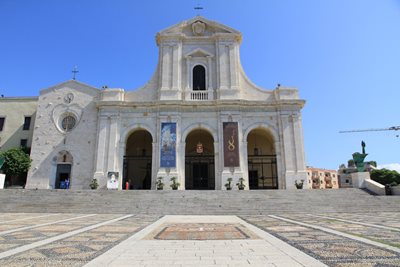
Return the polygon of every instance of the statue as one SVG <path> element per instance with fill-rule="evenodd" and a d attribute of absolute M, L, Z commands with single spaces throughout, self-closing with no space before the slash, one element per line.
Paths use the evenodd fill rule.
<path fill-rule="evenodd" d="M 361 142 L 362 150 L 362 154 L 365 154 L 365 147 L 366 145 L 364 141 Z"/>
<path fill-rule="evenodd" d="M 358 152 L 352 154 L 354 162 L 357 168 L 358 173 L 359 172 L 362 172 L 366 171 L 365 164 L 364 160 L 368 154 L 365 153 L 365 147 L 366 145 L 364 141 L 361 142 L 362 149 L 362 153 L 358 153 Z"/>

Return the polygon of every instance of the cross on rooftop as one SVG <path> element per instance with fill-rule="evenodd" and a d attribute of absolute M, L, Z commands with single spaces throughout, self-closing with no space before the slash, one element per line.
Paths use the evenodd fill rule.
<path fill-rule="evenodd" d="M 71 72 L 73 73 L 73 78 L 71 79 L 76 80 L 76 74 L 80 72 L 77 70 L 77 66 L 74 66 L 74 68 Z"/>
<path fill-rule="evenodd" d="M 197 12 L 197 16 L 201 15 L 200 14 L 200 11 L 204 9 L 203 7 L 198 4 L 198 5 L 194 7 L 194 10 L 198 11 Z"/>

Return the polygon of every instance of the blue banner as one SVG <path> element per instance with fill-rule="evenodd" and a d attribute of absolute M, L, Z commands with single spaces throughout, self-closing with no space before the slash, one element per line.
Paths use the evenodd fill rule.
<path fill-rule="evenodd" d="M 160 158 L 160 167 L 175 167 L 176 165 L 176 123 L 162 123 L 161 125 Z"/>

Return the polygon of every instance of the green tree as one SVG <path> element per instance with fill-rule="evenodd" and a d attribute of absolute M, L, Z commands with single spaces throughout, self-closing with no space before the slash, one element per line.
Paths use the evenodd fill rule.
<path fill-rule="evenodd" d="M 13 148 L 1 153 L 0 154 L 0 158 L 4 158 L 4 163 L 2 167 L 2 169 L 7 176 L 18 176 L 27 172 L 31 164 L 31 160 L 28 154 L 27 154 L 20 148 Z"/>
<path fill-rule="evenodd" d="M 377 167 L 377 162 L 375 161 L 369 161 L 369 164 L 375 167 Z"/>
<path fill-rule="evenodd" d="M 384 185 L 388 184 L 392 184 L 394 182 L 398 184 L 400 184 L 400 175 L 397 171 L 385 169 L 375 169 L 377 170 L 372 170 L 371 175 L 371 179 L 379 183 Z"/>

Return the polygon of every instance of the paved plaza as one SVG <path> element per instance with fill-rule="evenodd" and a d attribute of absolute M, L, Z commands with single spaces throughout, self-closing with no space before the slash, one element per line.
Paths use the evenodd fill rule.
<path fill-rule="evenodd" d="M 192 216 L 174 215 L 163 216 L 136 214 L 83 214 L 41 213 L 0 213 L 0 266 L 350 266 L 400 266 L 400 212 L 371 212 L 369 213 L 327 213 L 323 214 L 291 213 L 239 216 Z"/>

